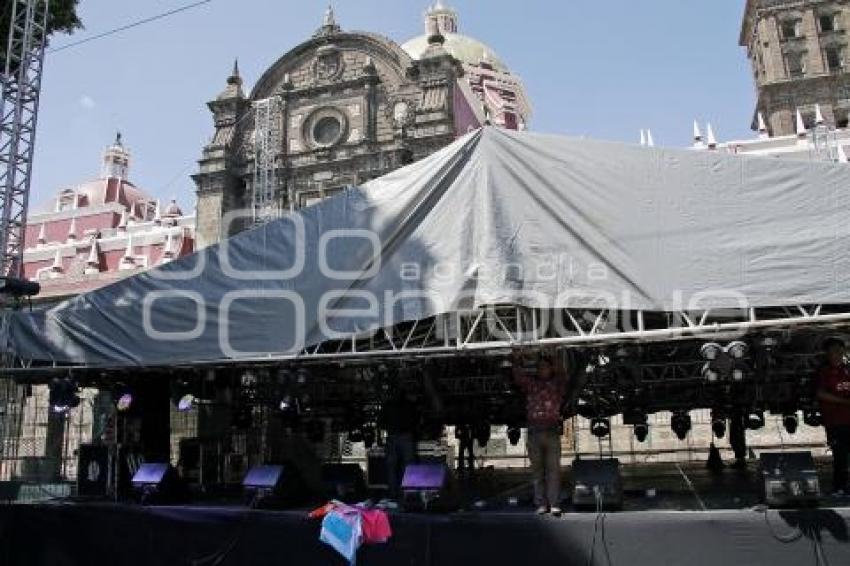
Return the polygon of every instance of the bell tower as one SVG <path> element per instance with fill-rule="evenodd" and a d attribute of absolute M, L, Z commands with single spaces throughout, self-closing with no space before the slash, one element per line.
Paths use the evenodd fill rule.
<path fill-rule="evenodd" d="M 836 128 L 847 128 L 850 114 L 850 73 L 848 67 L 848 31 L 850 27 L 850 6 L 841 0 L 747 0 L 739 43 L 746 48 L 751 65 L 757 94 L 757 102 L 752 127 L 758 130 L 760 113 L 771 137 L 798 134 L 797 114 L 799 110 L 804 127 L 809 129 L 822 117 L 817 114 L 820 107 L 825 125 Z"/>

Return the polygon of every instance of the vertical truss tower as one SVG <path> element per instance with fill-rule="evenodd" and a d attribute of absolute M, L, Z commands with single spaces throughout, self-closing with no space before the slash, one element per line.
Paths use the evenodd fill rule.
<path fill-rule="evenodd" d="M 254 102 L 254 115 L 255 127 L 254 148 L 255 162 L 253 180 L 252 203 L 254 224 L 262 224 L 279 216 L 280 208 L 276 200 L 277 184 L 278 186 L 276 157 L 279 147 L 276 141 L 280 136 L 278 129 L 279 113 L 279 106 L 277 97 L 272 97 Z"/>
<path fill-rule="evenodd" d="M 11 23 L 7 46 L 5 66 L 0 77 L 2 84 L 2 98 L 0 102 L 0 275 L 20 277 L 28 203 L 45 46 L 49 0 L 6 0 L 11 2 Z"/>

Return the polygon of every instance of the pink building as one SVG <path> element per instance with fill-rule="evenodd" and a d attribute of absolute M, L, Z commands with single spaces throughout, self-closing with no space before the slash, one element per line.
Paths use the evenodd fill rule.
<path fill-rule="evenodd" d="M 52 210 L 30 214 L 25 234 L 24 277 L 41 282 L 42 289 L 39 298 L 58 299 L 89 291 L 146 269 L 188 254 L 194 250 L 194 216 L 185 216 L 174 200 L 165 207 L 128 180 L 130 155 L 118 135 L 115 142 L 105 150 L 100 178 L 59 190 L 52 204 Z"/>

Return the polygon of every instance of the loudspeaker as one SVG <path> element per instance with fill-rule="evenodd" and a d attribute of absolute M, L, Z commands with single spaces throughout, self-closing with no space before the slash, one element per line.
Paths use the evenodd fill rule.
<path fill-rule="evenodd" d="M 384 448 L 375 448 L 369 450 L 367 454 L 367 484 L 370 489 L 388 489 L 387 464 Z"/>
<path fill-rule="evenodd" d="M 0 481 L 0 502 L 12 503 L 16 501 L 18 498 L 22 482 L 13 480 L 11 481 Z"/>
<path fill-rule="evenodd" d="M 448 467 L 443 463 L 429 463 L 425 464 L 413 464 L 406 466 L 401 485 L 402 497 L 402 504 L 405 510 L 412 511 L 449 511 L 455 509 L 458 503 L 456 485 L 453 477 Z"/>
<path fill-rule="evenodd" d="M 322 469 L 322 480 L 325 491 L 327 497 L 349 503 L 357 502 L 363 499 L 366 493 L 366 485 L 365 476 L 361 467 L 357 464 L 323 464 Z"/>
<path fill-rule="evenodd" d="M 188 497 L 187 491 L 175 468 L 167 463 L 142 463 L 131 479 L 131 484 L 141 504 L 183 503 Z"/>
<path fill-rule="evenodd" d="M 107 497 L 112 483 L 111 479 L 113 464 L 109 446 L 97 444 L 83 444 L 79 446 L 78 458 L 77 495 L 84 497 Z"/>
<path fill-rule="evenodd" d="M 761 453 L 759 458 L 763 481 L 764 498 L 766 503 L 771 506 L 787 506 L 816 505 L 820 494 L 820 489 L 816 466 L 810 451 L 803 452 Z"/>
<path fill-rule="evenodd" d="M 621 509 L 623 502 L 623 492 L 619 459 L 584 460 L 576 458 L 572 465 L 572 477 L 573 481 L 572 502 L 575 507 L 596 509 L 598 505 L 605 509 Z"/>
<path fill-rule="evenodd" d="M 282 464 L 278 465 L 263 465 L 251 467 L 243 480 L 243 488 L 250 507 L 257 508 L 270 508 L 290 506 L 303 502 L 307 499 L 307 491 L 296 468 L 290 464 Z"/>

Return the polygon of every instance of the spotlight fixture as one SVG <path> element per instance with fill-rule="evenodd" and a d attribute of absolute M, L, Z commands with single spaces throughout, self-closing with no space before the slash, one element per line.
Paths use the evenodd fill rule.
<path fill-rule="evenodd" d="M 299 385 L 305 384 L 309 376 L 309 373 L 307 369 L 302 367 L 297 370 L 296 376 L 296 380 Z"/>
<path fill-rule="evenodd" d="M 476 441 L 481 448 L 485 447 L 488 443 L 490 439 L 491 432 L 491 428 L 489 423 L 485 422 L 481 422 L 474 426 L 474 436 Z"/>
<path fill-rule="evenodd" d="M 713 342 L 709 342 L 702 345 L 700 349 L 700 354 L 705 360 L 712 361 L 717 359 L 721 352 L 723 352 L 723 348 L 718 344 Z"/>
<path fill-rule="evenodd" d="M 731 375 L 733 381 L 738 382 L 743 381 L 744 376 L 744 372 L 743 369 L 739 368 L 734 368 Z"/>
<path fill-rule="evenodd" d="M 642 423 L 634 425 L 633 429 L 635 437 L 638 442 L 643 443 L 646 439 L 648 435 L 649 431 L 649 427 L 647 423 Z"/>
<path fill-rule="evenodd" d="M 692 420 L 690 414 L 685 411 L 675 411 L 671 418 L 671 428 L 674 432 L 679 440 L 685 440 L 692 427 Z"/>
<path fill-rule="evenodd" d="M 710 363 L 706 363 L 703 367 L 702 371 L 702 375 L 705 380 L 710 383 L 714 383 L 718 381 L 720 377 L 720 375 L 717 371 L 713 369 Z"/>
<path fill-rule="evenodd" d="M 799 420 L 796 412 L 783 415 L 782 421 L 785 429 L 789 434 L 795 434 L 797 430 L 799 425 Z"/>
<path fill-rule="evenodd" d="M 601 417 L 597 417 L 592 419 L 590 425 L 591 433 L 598 438 L 603 438 L 609 435 L 611 430 L 610 420 L 606 418 Z"/>
<path fill-rule="evenodd" d="M 518 445 L 521 438 L 521 428 L 516 426 L 512 426 L 507 428 L 507 437 L 511 445 L 514 446 Z"/>
<path fill-rule="evenodd" d="M 727 345 L 726 350 L 733 359 L 740 360 L 744 358 L 748 350 L 748 345 L 741 341 L 734 341 Z"/>
<path fill-rule="evenodd" d="M 285 412 L 289 411 L 295 407 L 292 397 L 289 395 L 285 395 L 281 400 L 279 406 L 280 411 Z"/>
<path fill-rule="evenodd" d="M 133 401 L 133 397 L 131 393 L 128 392 L 121 395 L 118 400 L 116 404 L 117 411 L 121 412 L 125 412 L 129 410 L 132 405 Z"/>
<path fill-rule="evenodd" d="M 369 449 L 373 447 L 376 441 L 377 436 L 374 427 L 368 426 L 362 429 L 363 440 L 365 449 Z"/>
<path fill-rule="evenodd" d="M 803 411 L 803 421 L 807 426 L 814 427 L 818 427 L 822 425 L 822 416 L 820 412 L 814 409 L 811 409 Z"/>
<path fill-rule="evenodd" d="M 78 395 L 78 386 L 76 382 L 71 376 L 63 378 L 54 378 L 49 385 L 49 404 L 53 412 L 59 414 L 63 414 L 73 408 L 79 406 L 81 401 Z"/>
<path fill-rule="evenodd" d="M 177 410 L 181 412 L 186 412 L 191 410 L 196 402 L 196 399 L 194 395 L 190 393 L 186 393 L 180 398 L 177 403 Z"/>
<path fill-rule="evenodd" d="M 717 418 L 712 421 L 712 431 L 715 437 L 719 439 L 723 438 L 725 436 L 727 427 L 726 420 L 721 418 Z"/>
<path fill-rule="evenodd" d="M 40 291 L 40 285 L 38 282 L 12 277 L 0 277 L 0 295 L 6 295 L 18 299 L 25 297 L 30 297 L 38 295 Z"/>
<path fill-rule="evenodd" d="M 757 430 L 763 428 L 765 425 L 765 416 L 763 411 L 753 410 L 748 412 L 745 418 L 745 427 L 750 430 Z"/>

